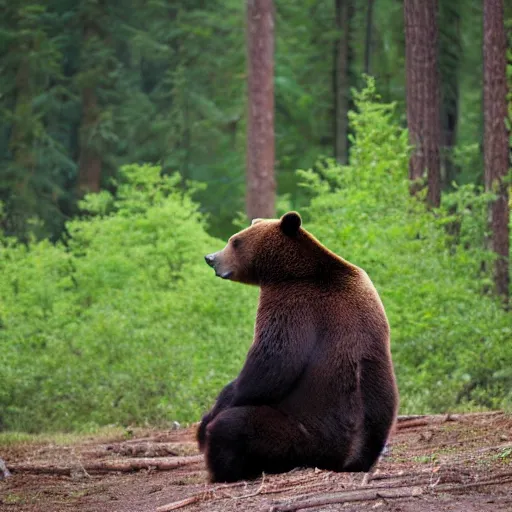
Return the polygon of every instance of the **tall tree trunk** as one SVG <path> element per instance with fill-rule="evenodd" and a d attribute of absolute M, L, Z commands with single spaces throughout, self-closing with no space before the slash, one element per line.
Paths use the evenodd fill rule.
<path fill-rule="evenodd" d="M 507 184 L 502 179 L 509 171 L 509 143 L 506 125 L 507 112 L 506 51 L 507 46 L 504 22 L 504 5 L 503 0 L 484 0 L 484 42 L 483 47 L 484 73 L 484 178 L 486 190 L 493 191 L 497 196 L 490 206 L 489 219 L 491 234 L 490 246 L 497 256 L 494 271 L 494 277 L 496 292 L 508 302 L 510 278 L 509 273 L 509 213 Z"/>
<path fill-rule="evenodd" d="M 272 0 L 247 0 L 247 37 L 248 59 L 248 104 L 249 108 L 247 134 L 247 169 L 246 173 L 247 185 L 246 206 L 247 214 L 250 219 L 259 217 L 270 218 L 275 217 L 275 208 L 274 145 L 274 79 L 273 75 L 274 61 L 274 10 Z"/>
<path fill-rule="evenodd" d="M 79 169 L 78 172 L 78 188 L 80 194 L 91 193 L 96 193 L 100 191 L 102 164 L 102 160 L 100 155 L 95 149 L 91 143 L 92 134 L 96 127 L 98 122 L 98 109 L 96 92 L 93 87 L 85 87 L 82 92 L 82 122 L 80 140 Z"/>
<path fill-rule="evenodd" d="M 427 202 L 433 207 L 439 206 L 441 194 L 440 165 L 440 109 L 439 76 L 437 57 L 438 34 L 437 23 L 437 0 L 404 0 L 406 47 L 407 110 L 407 118 L 410 142 L 415 148 L 409 163 L 409 177 L 413 182 L 423 177 L 426 169 L 428 183 Z M 410 192 L 415 193 L 419 189 L 414 182 Z"/>
<path fill-rule="evenodd" d="M 366 27 L 365 43 L 364 66 L 364 71 L 366 74 L 370 74 L 370 70 L 372 47 L 373 25 L 373 8 L 374 0 L 368 0 L 367 6 Z"/>
<path fill-rule="evenodd" d="M 102 159 L 99 151 L 94 144 L 95 131 L 98 125 L 99 119 L 99 109 L 96 89 L 100 78 L 98 70 L 94 70 L 91 74 L 94 78 L 88 77 L 82 88 L 82 115 L 80 131 L 80 140 L 78 177 L 77 188 L 80 195 L 87 193 L 95 193 L 100 191 L 102 167 Z M 90 65 L 95 65 L 90 62 L 91 57 L 84 54 L 89 50 L 87 42 L 98 34 L 97 28 L 94 20 L 88 19 L 83 20 L 84 26 L 84 32 L 82 53 L 86 68 Z M 81 73 L 87 73 L 88 69 L 82 69 Z"/>
<path fill-rule="evenodd" d="M 444 171 L 443 178 L 443 186 L 448 188 L 457 177 L 458 169 L 453 160 L 453 151 L 456 144 L 459 112 L 459 72 L 461 56 L 460 5 L 457 0 L 441 4 L 440 21 L 440 60 L 442 103 L 441 109 L 442 139 L 442 162 Z"/>
<path fill-rule="evenodd" d="M 350 37 L 353 12 L 352 0 L 335 0 L 336 27 L 340 35 L 335 44 L 335 61 L 334 65 L 335 69 L 334 91 L 335 107 L 335 143 L 334 152 L 336 160 L 342 164 L 346 164 L 348 160 L 349 147 L 348 142 L 348 131 L 349 127 L 348 118 L 348 113 L 350 106 L 350 73 L 352 57 L 351 41 Z"/>

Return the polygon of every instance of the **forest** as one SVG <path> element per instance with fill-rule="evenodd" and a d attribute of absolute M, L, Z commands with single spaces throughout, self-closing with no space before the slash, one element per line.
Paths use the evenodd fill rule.
<path fill-rule="evenodd" d="M 409 414 L 512 408 L 512 312 L 510 308 L 510 217 L 512 82 L 512 3 L 499 0 L 306 0 L 299 2 L 260 0 L 111 0 L 0 0 L 0 401 L 0 429 L 29 432 L 91 430 L 103 425 L 158 425 L 197 421 L 224 384 L 237 375 L 251 341 L 258 290 L 215 279 L 202 258 L 255 217 L 275 217 L 291 209 L 301 212 L 306 229 L 336 253 L 366 270 L 380 293 L 392 328 L 392 350 L 401 396 L 401 411 Z"/>

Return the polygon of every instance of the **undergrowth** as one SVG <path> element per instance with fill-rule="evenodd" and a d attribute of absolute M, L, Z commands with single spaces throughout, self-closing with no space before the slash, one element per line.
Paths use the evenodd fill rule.
<path fill-rule="evenodd" d="M 207 235 L 206 219 L 180 185 L 180 176 L 162 177 L 159 167 L 134 165 L 123 168 L 115 196 L 105 191 L 85 198 L 82 218 L 68 222 L 65 242 L 33 241 L 26 246 L 6 237 L 0 241 L 0 424 L 3 429 L 33 432 L 62 430 L 89 431 L 100 425 L 164 425 L 171 421 L 190 422 L 198 420 L 223 385 L 237 374 L 251 342 L 258 289 L 217 279 L 203 261 L 204 254 L 220 249 L 224 243 Z M 440 210 L 428 211 L 419 199 L 409 197 L 407 177 L 408 147 L 406 133 L 394 119 L 394 106 L 379 103 L 372 81 L 356 99 L 357 112 L 351 115 L 354 138 L 349 166 L 341 167 L 330 161 L 316 166 L 314 170 L 298 171 L 311 202 L 302 211 L 306 228 L 336 253 L 367 270 L 381 295 L 392 327 L 392 349 L 401 395 L 401 412 L 416 413 L 506 407 L 512 406 L 512 318 L 488 292 L 491 282 L 483 264 L 493 258 L 484 248 L 486 206 L 489 196 L 469 184 L 444 197 Z"/>

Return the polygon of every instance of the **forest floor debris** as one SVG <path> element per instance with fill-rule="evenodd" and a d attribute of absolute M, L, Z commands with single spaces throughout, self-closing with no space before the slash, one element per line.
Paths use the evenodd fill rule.
<path fill-rule="evenodd" d="M 166 512 L 176 510 L 187 512 L 240 512 L 264 511 L 287 512 L 299 510 L 353 512 L 367 510 L 398 512 L 512 512 L 512 415 L 499 412 L 487 413 L 400 417 L 386 453 L 371 474 L 337 473 L 314 469 L 298 469 L 283 475 L 266 475 L 255 481 L 230 484 L 207 484 L 203 458 L 197 454 L 194 428 L 175 430 L 134 429 L 129 440 L 118 434 L 109 439 L 92 437 L 67 444 L 52 443 L 51 439 L 15 442 L 0 444 L 0 456 L 11 474 L 0 480 L 0 510 L 7 512 L 77 512 Z"/>

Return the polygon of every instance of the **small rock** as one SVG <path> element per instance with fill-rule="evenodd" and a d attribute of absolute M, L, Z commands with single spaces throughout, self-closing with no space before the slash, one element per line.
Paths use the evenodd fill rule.
<path fill-rule="evenodd" d="M 179 422 L 175 421 L 173 421 L 172 424 L 172 430 L 177 430 L 181 428 L 181 426 Z"/>
<path fill-rule="evenodd" d="M 0 457 L 0 480 L 5 479 L 11 476 L 12 476 L 6 465 L 4 461 Z"/>
<path fill-rule="evenodd" d="M 509 439 L 509 437 L 507 435 L 503 434 L 500 436 L 500 440 L 503 441 L 508 441 Z"/>

